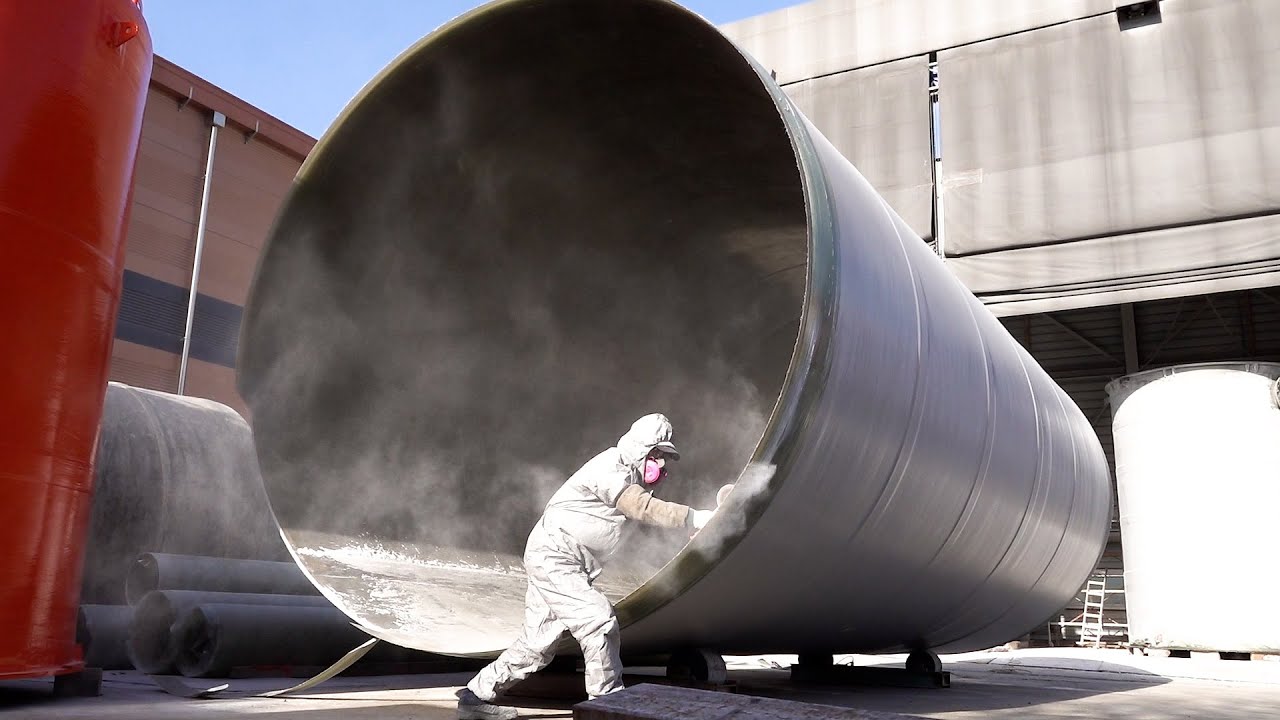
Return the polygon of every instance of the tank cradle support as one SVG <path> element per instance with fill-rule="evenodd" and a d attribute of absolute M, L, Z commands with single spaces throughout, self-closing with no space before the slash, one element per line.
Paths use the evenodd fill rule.
<path fill-rule="evenodd" d="M 820 653 L 802 653 L 791 669 L 791 680 L 798 684 L 907 687 L 932 688 L 950 688 L 950 673 L 942 669 L 942 663 L 937 654 L 930 650 L 916 650 L 909 655 L 903 668 L 885 667 L 864 667 L 834 664 L 832 654 Z"/>
<path fill-rule="evenodd" d="M 691 648 L 681 650 L 671 655 L 667 665 L 667 679 L 673 684 L 704 689 L 720 688 L 729 684 L 726 665 L 721 655 L 707 649 Z"/>
<path fill-rule="evenodd" d="M 653 682 L 697 689 L 732 692 L 736 684 L 728 680 L 726 665 L 721 655 L 706 649 L 691 648 L 680 650 L 666 658 L 666 677 L 647 675 L 625 676 L 628 686 L 643 682 Z M 558 656 L 549 666 L 502 693 L 509 697 L 557 700 L 555 701 L 581 700 L 586 698 L 582 673 L 579 669 L 582 659 L 575 655 Z M 631 667 L 647 667 L 665 660 L 656 656 L 629 657 Z"/>

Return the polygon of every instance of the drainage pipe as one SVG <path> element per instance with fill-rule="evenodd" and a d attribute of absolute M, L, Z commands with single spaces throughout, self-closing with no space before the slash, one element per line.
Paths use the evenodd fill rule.
<path fill-rule="evenodd" d="M 212 115 L 207 157 L 196 236 L 188 305 L 186 317 L 178 379 L 177 394 L 184 395 L 192 335 L 198 295 L 198 282 L 207 226 L 208 207 L 211 191 L 216 150 L 219 129 L 225 126 L 226 119 L 223 113 L 214 111 Z"/>

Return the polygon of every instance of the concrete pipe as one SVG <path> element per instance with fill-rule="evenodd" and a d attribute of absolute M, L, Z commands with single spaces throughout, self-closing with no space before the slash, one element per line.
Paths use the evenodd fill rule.
<path fill-rule="evenodd" d="M 803 116 L 765 71 L 702 19 L 664 0 L 506 0 L 475 10 L 424 39 L 391 64 L 349 105 L 300 170 L 262 256 L 242 330 L 238 385 L 254 414 L 255 443 L 274 510 L 296 558 L 328 598 L 376 635 L 398 644 L 446 654 L 490 656 L 510 642 L 520 626 L 525 586 L 520 559 L 525 538 L 550 494 L 581 462 L 614 443 L 635 417 L 658 410 L 672 417 L 684 458 L 659 495 L 706 507 L 725 483 L 738 481 L 710 526 L 690 542 L 673 534 L 636 532 L 597 584 L 616 602 L 628 654 L 695 646 L 729 653 L 983 649 L 1025 633 L 1062 607 L 1078 591 L 1101 552 L 1110 520 L 1109 471 L 1099 442 L 1077 407 Z"/>

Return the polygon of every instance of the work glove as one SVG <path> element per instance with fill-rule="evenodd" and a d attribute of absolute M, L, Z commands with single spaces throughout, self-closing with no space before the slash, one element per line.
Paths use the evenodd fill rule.
<path fill-rule="evenodd" d="M 727 498 L 734 488 L 734 484 L 727 484 L 722 486 L 717 493 L 716 498 L 717 508 L 724 503 Z"/>
<path fill-rule="evenodd" d="M 701 531 L 705 526 L 715 514 L 715 510 L 702 510 L 694 509 L 692 512 L 693 518 L 692 522 L 695 531 Z"/>

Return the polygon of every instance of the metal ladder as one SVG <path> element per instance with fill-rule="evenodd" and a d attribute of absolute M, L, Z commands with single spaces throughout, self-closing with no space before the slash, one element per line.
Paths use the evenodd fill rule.
<path fill-rule="evenodd" d="M 1083 590 L 1084 600 L 1084 608 L 1080 619 L 1081 623 L 1080 636 L 1077 645 L 1085 646 L 1090 645 L 1096 649 L 1102 646 L 1105 631 L 1103 617 L 1105 607 L 1106 589 L 1106 576 L 1091 576 Z"/>

